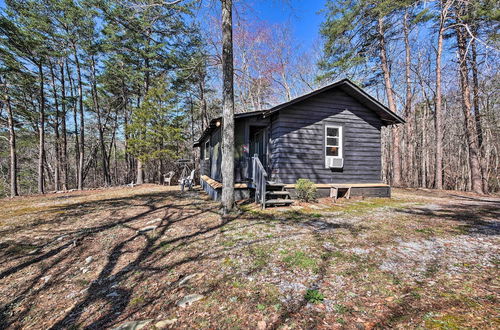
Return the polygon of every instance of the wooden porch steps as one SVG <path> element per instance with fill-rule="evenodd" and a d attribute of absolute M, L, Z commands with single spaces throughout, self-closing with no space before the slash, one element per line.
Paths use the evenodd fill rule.
<path fill-rule="evenodd" d="M 279 183 L 268 181 L 266 185 L 266 190 L 279 190 L 281 191 L 285 189 L 286 184 Z"/>
<path fill-rule="evenodd" d="M 280 205 L 287 206 L 293 204 L 294 200 L 288 199 L 268 199 L 270 200 L 266 200 L 266 206 L 276 206 Z"/>
<path fill-rule="evenodd" d="M 274 191 L 270 190 L 272 191 L 268 191 L 267 190 L 266 195 L 273 195 L 286 196 L 290 196 L 290 195 L 289 191 L 284 190 L 280 191 Z"/>
<path fill-rule="evenodd" d="M 266 207 L 271 206 L 290 206 L 295 201 L 291 199 L 290 194 L 285 188 L 285 184 L 267 181 L 266 185 L 265 204 Z"/>

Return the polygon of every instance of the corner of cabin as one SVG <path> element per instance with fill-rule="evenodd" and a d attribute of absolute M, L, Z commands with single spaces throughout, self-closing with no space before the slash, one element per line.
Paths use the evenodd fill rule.
<path fill-rule="evenodd" d="M 281 109 L 272 127 L 271 142 L 272 147 L 271 166 L 272 179 L 287 184 L 293 184 L 298 178 L 306 178 L 318 184 L 335 183 L 381 183 L 381 129 L 383 123 L 379 115 L 356 99 L 339 88 L 333 88 Z M 342 166 L 334 169 L 328 167 L 326 161 L 329 156 L 343 160 Z"/>

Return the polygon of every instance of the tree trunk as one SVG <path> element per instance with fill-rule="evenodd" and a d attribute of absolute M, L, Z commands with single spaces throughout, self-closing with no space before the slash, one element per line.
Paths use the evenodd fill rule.
<path fill-rule="evenodd" d="M 8 121 L 9 137 L 10 159 L 10 196 L 13 197 L 18 196 L 17 181 L 17 159 L 16 140 L 14 124 L 14 117 L 10 99 L 8 95 L 6 101 L 7 105 Z"/>
<path fill-rule="evenodd" d="M 442 61 L 443 39 L 445 28 L 445 23 L 447 16 L 448 4 L 445 2 L 442 6 L 440 13 L 440 24 L 438 32 L 436 60 L 436 91 L 435 114 L 435 142 L 436 146 L 435 159 L 435 189 L 443 189 L 443 180 L 442 176 L 443 170 L 443 138 L 442 115 L 442 86 L 441 88 L 442 80 Z"/>
<path fill-rule="evenodd" d="M 54 107 L 55 109 L 54 125 L 55 143 L 54 145 L 55 149 L 55 157 L 54 180 L 54 190 L 59 192 L 60 188 L 60 167 L 61 163 L 60 140 L 59 125 L 60 115 L 58 98 L 56 86 L 56 82 L 55 75 L 52 62 L 49 60 L 49 66 L 50 70 L 52 87 Z"/>
<path fill-rule="evenodd" d="M 129 114 L 128 113 L 128 94 L 126 88 L 125 81 L 122 79 L 121 83 L 123 99 L 124 99 L 123 103 L 124 123 L 124 135 L 125 139 L 124 144 L 125 154 L 126 168 L 126 172 L 125 183 L 133 182 L 133 177 L 132 168 L 133 170 L 132 158 L 128 150 L 128 142 L 129 138 L 128 129 Z"/>
<path fill-rule="evenodd" d="M 111 185 L 110 171 L 109 168 L 107 152 L 104 139 L 104 126 L 102 122 L 102 116 L 99 102 L 97 86 L 96 80 L 95 65 L 95 60 L 93 55 L 91 60 L 92 66 L 92 96 L 94 108 L 97 116 L 98 129 L 99 133 L 99 139 L 101 154 L 101 162 L 104 179 L 106 187 Z"/>
<path fill-rule="evenodd" d="M 38 64 L 38 68 L 40 81 L 39 85 L 40 99 L 39 124 L 38 123 L 39 137 L 39 144 L 38 173 L 38 192 L 41 194 L 45 193 L 44 180 L 44 167 L 45 145 L 45 105 L 44 82 L 44 76 L 42 63 L 41 62 Z"/>
<path fill-rule="evenodd" d="M 209 123 L 209 118 L 207 108 L 207 104 L 205 96 L 205 86 L 204 75 L 203 77 L 199 82 L 200 98 L 201 106 L 202 126 L 202 131 L 204 131 L 205 127 L 208 127 Z"/>
<path fill-rule="evenodd" d="M 136 184 L 138 184 L 139 185 L 144 183 L 143 170 L 143 166 L 142 159 L 141 161 L 138 157 L 137 162 L 137 175 Z"/>
<path fill-rule="evenodd" d="M 467 60 L 467 42 L 464 28 L 460 26 L 455 27 L 457 42 L 459 64 L 458 68 L 459 72 L 461 90 L 462 108 L 464 115 L 464 122 L 466 137 L 469 149 L 469 155 L 468 159 L 469 163 L 471 180 L 471 188 L 474 192 L 482 194 L 483 192 L 483 187 L 480 164 L 479 159 L 480 155 L 475 122 L 471 112 L 472 108 L 470 97 L 470 91 Z M 462 5 L 458 9 L 458 16 L 460 17 L 464 14 Z"/>
<path fill-rule="evenodd" d="M 66 117 L 67 112 L 66 101 L 66 96 L 64 68 L 64 62 L 60 62 L 61 86 L 61 105 L 62 109 L 61 118 L 61 126 L 63 142 L 61 158 L 62 166 L 62 172 L 63 176 L 62 181 L 63 186 L 62 189 L 67 191 L 68 187 L 68 173 L 67 150 L 67 140 Z"/>
<path fill-rule="evenodd" d="M 149 57 L 146 55 L 144 59 L 145 70 L 144 93 L 145 98 L 148 94 L 149 89 L 150 85 L 150 66 Z M 144 182 L 144 167 L 143 163 L 141 159 L 137 159 L 137 178 L 136 183 L 139 184 L 143 184 Z M 150 41 L 149 36 L 151 32 L 152 31 L 148 31 L 147 34 L 147 48 L 149 51 Z M 138 98 L 137 107 L 140 107 L 140 95 Z"/>
<path fill-rule="evenodd" d="M 481 158 L 480 161 L 481 171 L 483 183 L 483 192 L 488 193 L 489 188 L 488 183 L 487 162 L 485 152 L 485 147 L 483 144 L 483 130 L 481 120 L 481 116 L 479 104 L 479 89 L 477 57 L 476 41 L 473 37 L 471 40 L 471 64 L 473 83 L 473 105 L 476 128 L 478 140 L 479 150 Z M 473 34 L 475 35 L 478 27 L 473 27 Z"/>
<path fill-rule="evenodd" d="M 383 17 L 378 18 L 379 47 L 381 64 L 384 77 L 385 87 L 389 108 L 392 112 L 397 113 L 396 103 L 395 102 L 392 85 L 388 60 L 386 51 L 384 26 Z M 392 184 L 395 186 L 401 186 L 401 168 L 400 145 L 399 147 L 400 139 L 399 126 L 395 125 L 391 128 L 393 129 L 392 139 L 393 161 L 393 167 Z"/>
<path fill-rule="evenodd" d="M 222 60 L 223 82 L 223 117 L 222 152 L 222 176 L 223 180 L 222 197 L 223 212 L 226 214 L 233 209 L 234 205 L 234 90 L 233 51 L 233 44 L 232 35 L 233 31 L 232 22 L 232 0 L 222 0 Z"/>
<path fill-rule="evenodd" d="M 74 144 L 75 142 L 75 153 L 74 157 L 75 171 L 75 185 L 78 186 L 78 179 L 80 170 L 79 169 L 79 144 L 80 146 L 79 140 L 78 127 L 77 108 L 76 103 L 73 101 L 72 105 L 73 111 L 73 122 L 75 139 Z M 71 101 L 75 99 L 74 94 L 74 85 L 73 80 L 69 66 L 68 62 L 66 62 L 66 69 L 68 77 L 69 84 L 70 90 L 70 95 Z"/>
<path fill-rule="evenodd" d="M 409 36 L 408 15 L 408 11 L 406 11 L 404 17 L 404 26 L 403 24 L 404 32 L 405 54 L 405 71 L 406 89 L 405 112 L 405 118 L 407 122 L 405 127 L 406 129 L 406 135 L 405 169 L 404 173 L 406 180 L 406 186 L 414 186 L 413 169 L 414 166 L 413 161 L 414 148 L 413 131 L 412 100 L 411 71 L 411 52 Z"/>
<path fill-rule="evenodd" d="M 82 190 L 83 188 L 84 174 L 83 176 L 84 166 L 84 118 L 83 95 L 83 85 L 81 73 L 81 69 L 79 60 L 75 45 L 73 44 L 74 57 L 77 70 L 78 88 L 78 93 L 80 128 L 79 126 L 80 134 L 79 141 L 78 168 L 78 172 L 77 176 L 78 180 L 78 190 Z"/>

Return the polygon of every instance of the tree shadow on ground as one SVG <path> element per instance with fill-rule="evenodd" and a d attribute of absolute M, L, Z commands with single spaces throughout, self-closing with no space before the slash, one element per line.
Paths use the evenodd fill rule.
<path fill-rule="evenodd" d="M 461 200 L 465 200 L 469 201 L 485 203 L 494 204 L 496 204 L 496 207 L 499 207 L 500 203 L 500 199 L 497 198 L 497 199 L 485 197 L 480 197 L 482 196 L 477 197 L 454 194 L 451 194 L 451 193 L 447 195 L 450 197 L 452 197 Z"/>
<path fill-rule="evenodd" d="M 168 192 L 145 194 L 127 197 L 120 197 L 83 203 L 76 211 L 69 206 L 62 207 L 74 216 L 82 216 L 90 214 L 94 211 L 96 206 L 102 207 L 102 202 L 109 207 L 146 207 L 145 211 L 130 217 L 122 218 L 118 216 L 110 218 L 102 225 L 78 228 L 64 233 L 64 241 L 55 238 L 42 245 L 38 246 L 39 252 L 35 255 L 26 255 L 23 261 L 14 266 L 0 271 L 0 280 L 15 274 L 28 267 L 39 264 L 40 271 L 26 284 L 25 289 L 16 294 L 15 298 L 0 308 L 0 312 L 3 316 L 0 323 L 0 329 L 7 328 L 15 322 L 23 319 L 30 309 L 26 309 L 13 318 L 12 307 L 24 299 L 34 299 L 58 280 L 63 280 L 65 269 L 61 269 L 61 273 L 51 273 L 51 281 L 37 289 L 32 288 L 38 285 L 47 272 L 53 269 L 56 265 L 78 253 L 75 248 L 83 245 L 84 241 L 93 236 L 117 226 L 126 226 L 136 220 L 143 219 L 153 213 L 164 210 L 182 212 L 187 208 L 192 208 L 186 216 L 175 219 L 164 218 L 158 229 L 159 233 L 158 238 L 162 236 L 172 223 L 215 211 L 214 207 L 207 207 L 205 202 L 201 201 L 195 202 L 190 201 L 191 196 Z M 127 305 L 131 293 L 123 290 L 118 293 L 120 299 L 109 299 L 100 289 L 107 287 L 110 283 L 110 275 L 116 265 L 118 259 L 127 243 L 137 238 L 140 234 L 136 233 L 128 239 L 117 244 L 108 257 L 108 261 L 96 280 L 92 282 L 84 301 L 73 308 L 55 327 L 64 327 L 88 305 L 100 299 L 105 299 L 113 306 L 112 310 L 123 310 Z M 116 274 L 114 279 L 118 280 L 134 268 L 156 250 L 151 248 L 157 239 L 148 239 L 146 246 L 129 266 Z M 99 328 L 111 319 L 109 315 L 95 322 L 94 327 Z M 177 240 L 186 239 L 217 228 L 217 227 L 206 229 L 194 234 L 179 238 Z M 162 206 L 154 206 L 159 202 L 174 197 L 178 203 L 174 201 Z M 53 245 L 57 245 L 44 252 L 40 251 Z M 119 305 L 113 302 L 120 300 Z M 190 202 L 178 204 L 186 200 Z M 128 227 L 136 232 L 136 228 Z M 46 265 L 48 259 L 52 260 Z"/>
<path fill-rule="evenodd" d="M 243 246 L 225 247 L 218 245 L 209 249 L 201 249 L 193 246 L 208 246 L 222 232 L 241 231 L 245 226 L 249 228 L 259 224 L 278 224 L 298 229 L 293 235 L 302 235 L 301 230 L 311 231 L 320 242 L 322 233 L 338 229 L 346 229 L 353 233 L 359 233 L 360 226 L 347 223 L 334 223 L 316 215 L 299 212 L 289 212 L 280 215 L 250 214 L 242 214 L 224 219 L 218 217 L 218 204 L 202 200 L 196 192 L 185 194 L 170 191 L 166 192 L 139 194 L 131 196 L 84 202 L 77 208 L 72 205 L 64 205 L 59 210 L 70 213 L 72 217 L 83 217 L 93 213 L 97 209 L 110 208 L 111 214 L 101 224 L 86 226 L 84 222 L 80 227 L 72 230 L 57 231 L 56 236 L 38 246 L 39 251 L 34 255 L 28 255 L 16 265 L 0 271 L 0 280 L 17 274 L 22 270 L 34 265 L 43 265 L 38 273 L 26 283 L 22 290 L 13 299 L 0 309 L 0 315 L 5 316 L 0 324 L 0 329 L 20 324 L 29 313 L 32 307 L 24 307 L 24 310 L 13 312 L 13 307 L 22 301 L 30 300 L 35 301 L 45 294 L 48 289 L 65 280 L 68 270 L 59 264 L 73 260 L 81 260 L 85 247 L 96 235 L 104 233 L 116 227 L 124 227 L 131 234 L 116 242 L 105 255 L 106 263 L 87 288 L 82 298 L 74 305 L 70 306 L 51 328 L 59 329 L 86 324 L 84 328 L 97 329 L 109 327 L 163 298 L 166 309 L 175 308 L 175 302 L 169 292 L 175 288 L 177 281 L 165 285 L 156 293 L 151 293 L 143 304 L 139 304 L 136 309 L 129 307 L 135 291 L 147 277 L 156 275 L 160 276 L 189 263 L 220 259 L 223 254 Z M 154 232 L 138 233 L 135 222 L 145 220 L 153 215 L 157 218 L 159 212 L 165 212 Z M 247 276 L 260 270 L 254 266 L 244 273 L 235 273 L 221 281 L 212 283 L 201 294 L 208 295 L 230 280 L 242 276 Z M 105 310 L 88 325 L 81 318 L 83 313 L 91 307 L 105 305 Z M 304 300 L 298 306 L 285 310 L 275 326 L 277 327 L 292 315 L 297 315 L 308 302 Z M 129 253 L 129 245 L 139 239 L 144 239 L 143 246 L 135 250 L 136 255 L 124 264 L 119 262 L 120 258 Z M 159 267 L 156 263 L 170 256 L 177 256 L 179 249 L 190 246 L 190 254 L 168 263 L 168 265 Z M 319 277 L 315 285 L 320 286 L 327 271 L 330 255 L 325 253 L 319 268 Z M 217 219 L 207 224 L 202 222 L 198 225 L 189 221 L 195 219 L 203 219 L 208 215 L 217 215 Z M 244 241 L 246 246 L 272 241 L 271 237 Z M 120 210 L 125 208 L 138 208 L 133 216 L 123 217 Z M 180 235 L 172 236 L 169 232 L 176 223 L 180 224 Z M 52 277 L 44 285 L 40 285 L 48 271 Z M 49 223 L 57 224 L 59 220 L 55 217 Z M 127 283 L 127 288 L 119 287 L 123 283 Z M 238 220 L 238 226 L 233 226 L 234 220 Z M 184 227 L 183 222 L 187 222 L 188 227 Z M 133 283 L 126 282 L 133 278 Z M 29 226 L 23 229 L 30 230 Z M 166 300 L 164 295 L 169 295 Z"/>
<path fill-rule="evenodd" d="M 462 204 L 453 204 L 437 208 L 421 207 L 398 209 L 397 212 L 414 216 L 423 216 L 434 221 L 449 220 L 456 222 L 461 225 L 467 234 L 500 235 L 500 212 L 500 208 L 492 205 L 470 206 L 465 206 Z"/>
<path fill-rule="evenodd" d="M 176 199 L 182 199 L 189 196 L 176 191 L 166 191 L 161 192 L 147 193 L 133 195 L 79 202 L 51 206 L 47 209 L 43 209 L 39 211 L 30 212 L 30 215 L 35 218 L 44 218 L 44 220 L 39 220 L 34 222 L 12 226 L 8 229 L 0 230 L 0 235 L 4 236 L 20 230 L 29 229 L 33 227 L 44 225 L 57 225 L 88 214 L 97 210 L 102 210 L 111 209 L 116 212 L 131 207 L 143 206 L 149 208 L 162 201 Z M 75 198 L 82 198 L 78 194 Z"/>

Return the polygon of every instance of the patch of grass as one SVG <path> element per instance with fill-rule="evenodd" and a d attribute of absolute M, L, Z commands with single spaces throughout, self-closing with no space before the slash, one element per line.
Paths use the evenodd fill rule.
<path fill-rule="evenodd" d="M 271 257 L 271 251 L 269 247 L 265 246 L 258 246 L 250 248 L 250 253 L 253 258 L 253 264 L 255 268 L 260 269 L 267 265 L 268 264 Z"/>
<path fill-rule="evenodd" d="M 415 230 L 416 232 L 426 234 L 428 236 L 434 236 L 435 232 L 435 230 L 431 228 L 424 228 L 420 229 L 417 229 Z"/>
<path fill-rule="evenodd" d="M 235 246 L 237 242 L 233 240 L 229 239 L 222 241 L 220 244 L 223 246 L 227 247 L 231 247 Z"/>
<path fill-rule="evenodd" d="M 305 252 L 301 251 L 296 251 L 292 253 L 289 253 L 284 257 L 282 261 L 290 268 L 306 269 L 310 269 L 314 270 L 318 268 L 317 260 L 308 256 Z"/>
<path fill-rule="evenodd" d="M 352 262 L 356 263 L 360 262 L 362 258 L 358 255 L 354 253 L 347 253 L 340 251 L 333 251 L 330 256 L 347 262 Z"/>
<path fill-rule="evenodd" d="M 325 298 L 323 294 L 316 289 L 308 289 L 304 297 L 308 302 L 315 304 L 322 302 L 324 299 Z"/>
<path fill-rule="evenodd" d="M 232 287 L 235 288 L 242 288 L 246 285 L 245 284 L 237 280 L 234 280 L 231 284 Z"/>
<path fill-rule="evenodd" d="M 324 216 L 320 213 L 314 212 L 314 213 L 301 210 L 288 210 L 284 212 L 282 212 L 282 214 L 288 222 L 289 221 L 307 221 L 315 219 L 321 218 Z"/>
<path fill-rule="evenodd" d="M 453 229 L 456 235 L 465 235 L 470 233 L 471 229 L 474 226 L 468 225 L 460 225 L 453 228 Z"/>
<path fill-rule="evenodd" d="M 274 284 L 265 283 L 254 288 L 256 297 L 256 302 L 258 302 L 257 306 L 262 305 L 266 308 L 269 306 L 273 306 L 280 303 L 279 296 L 280 294 L 278 289 Z"/>
<path fill-rule="evenodd" d="M 142 297 L 135 297 L 132 299 L 131 300 L 129 304 L 131 306 L 135 306 L 143 304 L 145 301 L 146 300 Z"/>
<path fill-rule="evenodd" d="M 260 311 L 262 311 L 266 309 L 266 306 L 262 304 L 257 304 L 257 309 Z"/>
<path fill-rule="evenodd" d="M 340 314 L 344 314 L 349 312 L 350 310 L 350 308 L 344 305 L 340 304 L 335 304 L 333 308 L 336 313 Z"/>
<path fill-rule="evenodd" d="M 238 266 L 238 265 L 237 261 L 229 257 L 226 257 L 222 262 L 222 264 L 226 267 L 233 267 L 233 268 Z"/>
<path fill-rule="evenodd" d="M 399 200 L 388 198 L 370 198 L 359 201 L 349 202 L 343 204 L 339 204 L 341 207 L 341 211 L 347 214 L 351 214 L 356 215 L 368 213 L 378 209 L 399 207 L 408 201 L 403 200 Z M 336 206 L 328 211 L 338 211 L 340 207 Z"/>
<path fill-rule="evenodd" d="M 431 329 L 462 329 L 464 323 L 466 325 L 467 319 L 464 315 L 456 314 L 448 314 L 440 315 L 432 313 L 429 313 L 424 316 L 425 322 L 425 327 Z"/>

